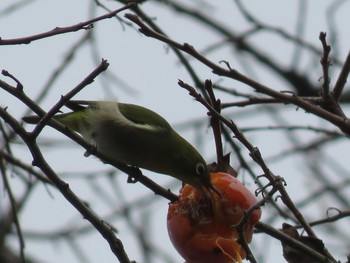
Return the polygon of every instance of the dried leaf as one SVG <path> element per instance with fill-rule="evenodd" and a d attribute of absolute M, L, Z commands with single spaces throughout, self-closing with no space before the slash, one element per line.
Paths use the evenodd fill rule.
<path fill-rule="evenodd" d="M 288 224 L 284 223 L 283 226 L 282 231 L 289 236 L 295 239 L 309 247 L 320 253 L 325 255 L 325 249 L 323 241 L 319 239 L 313 237 L 305 236 L 300 236 L 296 228 Z M 318 261 L 313 259 L 303 252 L 281 241 L 283 249 L 283 255 L 285 259 L 286 259 L 288 263 L 318 263 Z"/>

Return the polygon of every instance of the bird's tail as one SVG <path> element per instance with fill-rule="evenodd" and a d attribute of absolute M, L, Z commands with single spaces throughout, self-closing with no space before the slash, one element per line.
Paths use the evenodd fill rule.
<path fill-rule="evenodd" d="M 84 117 L 84 112 L 82 111 L 79 111 L 75 112 L 59 114 L 53 116 L 53 119 L 57 121 L 71 129 L 75 131 L 79 131 L 81 122 L 83 121 Z M 38 124 L 42 117 L 40 117 L 36 115 L 27 115 L 29 116 L 25 116 L 21 119 L 26 123 L 31 124 Z M 49 123 L 50 125 L 50 120 Z"/>
<path fill-rule="evenodd" d="M 29 116 L 25 116 L 21 119 L 26 123 L 31 124 L 38 124 L 41 118 L 39 116 L 35 115 L 27 115 Z"/>

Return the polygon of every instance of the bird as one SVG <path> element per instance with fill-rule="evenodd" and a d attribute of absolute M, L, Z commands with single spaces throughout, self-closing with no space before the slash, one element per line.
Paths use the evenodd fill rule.
<path fill-rule="evenodd" d="M 66 113 L 60 113 L 53 116 L 53 119 L 59 122 L 74 131 L 78 133 L 87 141 L 97 147 L 98 151 L 110 158 L 117 160 L 126 164 L 177 178 L 186 184 L 190 184 L 204 194 L 204 189 L 216 191 L 210 180 L 210 175 L 206 163 L 201 155 L 191 144 L 178 134 L 164 118 L 157 113 L 142 106 L 114 101 L 93 101 L 71 100 L 65 105 L 73 111 Z M 25 123 L 36 124 L 42 119 L 39 116 L 31 115 L 22 118 Z"/>

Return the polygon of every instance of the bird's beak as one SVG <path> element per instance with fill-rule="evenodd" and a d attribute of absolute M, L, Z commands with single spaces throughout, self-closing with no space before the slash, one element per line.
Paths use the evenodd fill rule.
<path fill-rule="evenodd" d="M 211 192 L 215 192 L 220 198 L 222 197 L 220 193 L 218 191 L 212 184 L 211 182 L 207 183 L 209 184 L 203 185 L 206 190 L 210 193 Z"/>
<path fill-rule="evenodd" d="M 213 192 L 221 199 L 222 197 L 220 193 L 216 190 L 214 186 L 210 183 L 211 184 L 205 184 L 207 185 L 201 184 L 201 187 L 199 189 L 202 195 L 207 202 L 212 205 L 212 202 L 214 197 L 212 196 Z"/>

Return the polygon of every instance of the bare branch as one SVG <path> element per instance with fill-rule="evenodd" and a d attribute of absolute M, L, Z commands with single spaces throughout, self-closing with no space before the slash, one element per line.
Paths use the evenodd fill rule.
<path fill-rule="evenodd" d="M 75 32 L 81 30 L 89 30 L 93 28 L 93 23 L 106 19 L 112 18 L 113 17 L 117 14 L 121 12 L 134 6 L 136 6 L 135 5 L 134 1 L 120 8 L 109 13 L 81 23 L 72 26 L 62 27 L 57 27 L 50 31 L 30 36 L 13 39 L 1 39 L 0 37 L 0 46 L 3 45 L 10 45 L 29 44 L 33 41 L 34 41 L 54 36 L 71 32 Z"/>
<path fill-rule="evenodd" d="M 342 94 L 345 87 L 350 70 L 350 52 L 349 52 L 346 59 L 338 78 L 335 85 L 333 89 L 333 94 L 334 98 L 338 101 L 340 100 Z"/>

